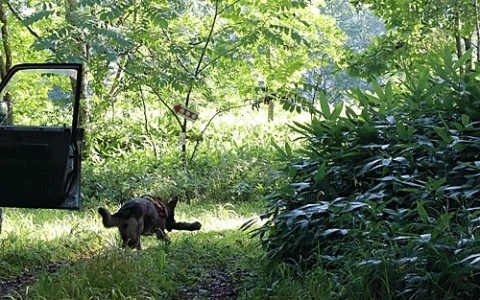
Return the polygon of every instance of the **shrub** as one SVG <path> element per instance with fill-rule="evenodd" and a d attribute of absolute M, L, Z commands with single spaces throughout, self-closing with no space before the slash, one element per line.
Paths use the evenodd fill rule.
<path fill-rule="evenodd" d="M 366 298 L 472 298 L 480 290 L 478 273 L 480 244 L 477 229 L 480 213 L 478 200 L 480 189 L 480 125 L 475 114 L 470 114 L 468 108 L 476 107 L 479 103 L 475 92 L 480 72 L 463 75 L 455 73 L 461 64 L 445 57 L 431 60 L 431 68 L 405 74 L 405 81 L 398 86 L 389 82 L 383 87 L 374 82 L 374 93 L 355 90 L 350 95 L 360 105 L 360 114 L 348 107 L 342 115 L 343 103 L 330 110 L 325 96 L 316 117 L 308 124 L 294 123 L 292 128 L 306 143 L 298 153 L 293 153 L 288 145 L 284 148 L 277 146 L 278 154 L 288 162 L 283 174 L 289 181 L 268 197 L 268 206 L 264 216 L 268 221 L 253 232 L 267 250 L 267 256 L 273 260 L 298 262 L 305 268 L 310 268 L 317 263 L 330 270 L 344 274 L 344 285 L 358 285 L 355 291 L 343 290 L 344 297 L 362 295 Z M 360 284 L 349 275 L 352 270 L 363 276 Z"/>

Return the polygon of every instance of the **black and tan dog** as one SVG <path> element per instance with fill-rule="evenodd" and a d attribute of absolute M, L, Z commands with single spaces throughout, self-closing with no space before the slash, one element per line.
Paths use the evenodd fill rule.
<path fill-rule="evenodd" d="M 179 198 L 173 197 L 167 204 L 158 197 L 146 196 L 135 198 L 127 202 L 113 215 L 106 209 L 102 207 L 98 208 L 98 212 L 102 217 L 104 226 L 108 228 L 113 227 L 118 227 L 123 243 L 122 247 L 128 246 L 132 248 L 141 249 L 140 239 L 141 235 L 147 235 L 156 234 L 157 239 L 162 239 L 169 242 L 170 240 L 165 231 L 178 230 L 185 230 L 192 231 L 199 230 L 202 225 L 198 222 L 188 223 L 175 221 L 175 208 Z"/>

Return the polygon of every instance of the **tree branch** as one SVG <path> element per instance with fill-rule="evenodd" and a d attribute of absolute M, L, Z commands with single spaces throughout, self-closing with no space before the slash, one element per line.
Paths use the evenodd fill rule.
<path fill-rule="evenodd" d="M 214 58 L 208 62 L 200 69 L 200 72 L 204 71 L 205 69 L 216 62 L 216 61 L 225 56 L 229 53 L 232 52 L 237 49 L 242 45 L 242 43 L 238 43 L 238 44 L 234 46 L 226 51 L 221 55 L 218 56 Z"/>
<path fill-rule="evenodd" d="M 218 116 L 218 115 L 233 109 L 240 108 L 248 106 L 252 106 L 251 105 L 249 102 L 248 104 L 244 104 L 235 106 L 233 106 L 223 109 L 217 111 L 209 120 L 201 132 L 199 137 L 203 137 L 204 134 L 210 125 L 214 118 Z M 192 162 L 195 155 L 201 139 L 197 139 L 194 149 L 191 156 L 189 160 L 189 164 L 190 163 Z"/>
<path fill-rule="evenodd" d="M 175 53 L 175 56 L 177 61 L 183 70 L 188 74 L 192 73 L 188 69 L 183 63 L 177 53 Z M 165 31 L 162 27 L 161 30 L 163 34 L 169 43 L 172 44 L 172 41 L 170 37 L 166 31 Z"/>
<path fill-rule="evenodd" d="M 198 76 L 201 71 L 201 66 L 206 53 L 208 47 L 213 35 L 214 30 L 218 15 L 219 0 L 215 0 L 215 11 L 207 39 L 206 40 L 196 67 L 193 75 L 194 75 L 185 99 L 185 106 L 189 106 L 190 99 L 193 89 L 194 83 L 198 78 Z M 186 143 L 184 143 L 181 149 L 182 153 L 182 157 L 184 164 L 184 168 L 186 168 Z M 183 135 L 186 135 L 187 125 L 187 121 L 185 118 L 181 126 Z"/>
<path fill-rule="evenodd" d="M 148 83 L 144 82 L 143 82 L 146 86 L 150 88 L 152 92 L 156 95 L 159 100 L 173 115 L 181 127 L 182 125 L 182 123 L 180 119 L 176 114 L 173 108 L 171 108 L 163 98 L 160 93 L 155 87 Z M 121 67 L 125 73 L 126 74 L 130 76 L 139 81 L 141 81 L 141 78 L 125 69 L 126 68 Z"/>
<path fill-rule="evenodd" d="M 223 13 L 225 11 L 232 7 L 239 2 L 241 1 L 239 0 L 237 0 L 228 5 L 224 8 L 218 12 L 219 15 Z"/>
<path fill-rule="evenodd" d="M 5 1 L 5 2 L 9 8 L 9 9 L 14 17 L 21 23 L 23 24 L 23 19 L 10 2 L 11 1 Z M 40 35 L 33 30 L 30 26 L 26 26 L 24 25 L 29 32 L 37 39 L 41 39 Z"/>
<path fill-rule="evenodd" d="M 140 91 L 143 109 L 144 119 L 144 128 L 149 138 L 152 145 L 154 151 L 155 157 L 156 158 L 158 159 L 158 152 L 153 138 L 148 128 L 148 120 L 146 103 L 145 98 L 142 87 L 140 85 L 139 91 Z"/>

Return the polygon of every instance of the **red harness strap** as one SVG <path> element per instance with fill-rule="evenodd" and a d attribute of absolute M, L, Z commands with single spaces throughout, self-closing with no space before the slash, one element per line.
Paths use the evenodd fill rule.
<path fill-rule="evenodd" d="M 162 218 L 166 219 L 169 217 L 170 213 L 168 208 L 165 204 L 160 198 L 156 197 L 148 196 L 144 196 L 144 198 L 150 201 L 155 207 L 159 216 Z"/>

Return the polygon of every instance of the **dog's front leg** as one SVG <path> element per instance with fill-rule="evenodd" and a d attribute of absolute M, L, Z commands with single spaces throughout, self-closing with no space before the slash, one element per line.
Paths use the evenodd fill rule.
<path fill-rule="evenodd" d="M 132 248 L 136 248 L 137 250 L 141 250 L 141 245 L 140 240 L 133 244 L 130 239 L 127 239 L 122 242 L 122 248 L 128 248 L 126 247 Z"/>

